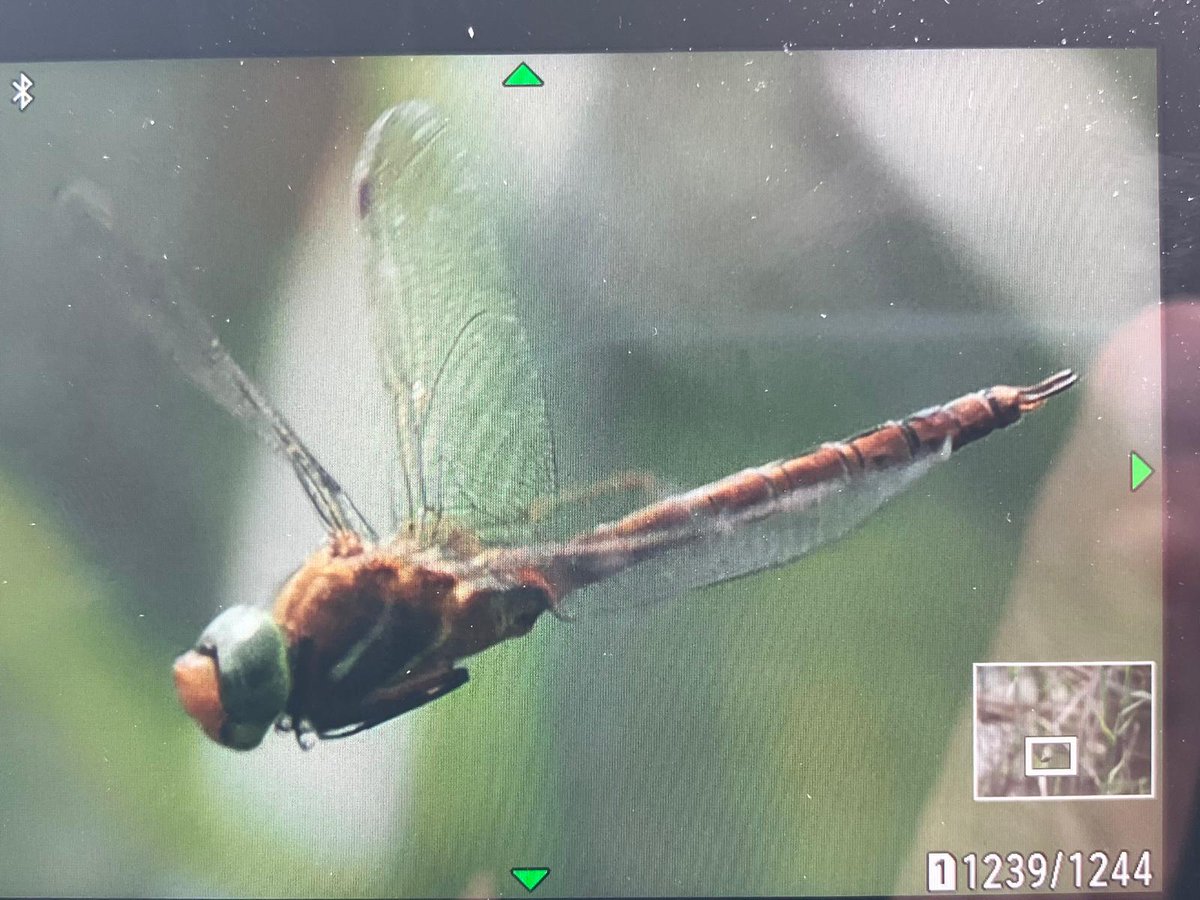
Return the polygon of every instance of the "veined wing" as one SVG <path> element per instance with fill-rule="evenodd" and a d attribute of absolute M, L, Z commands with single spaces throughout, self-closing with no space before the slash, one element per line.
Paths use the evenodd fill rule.
<path fill-rule="evenodd" d="M 59 211 L 78 250 L 88 255 L 98 277 L 94 289 L 107 300 L 107 308 L 120 311 L 147 334 L 159 349 L 197 386 L 283 458 L 288 461 L 328 532 L 352 532 L 376 541 L 376 534 L 334 478 L 325 470 L 267 398 L 231 356 L 198 310 L 183 296 L 164 263 L 149 260 L 127 245 L 113 229 L 105 195 L 97 186 L 81 180 L 60 190 L 56 199 Z"/>
<path fill-rule="evenodd" d="M 586 610 L 594 592 L 588 586 L 602 581 L 600 608 L 621 608 L 670 599 L 692 589 L 724 582 L 791 562 L 848 533 L 949 455 L 948 444 L 944 450 L 931 452 L 902 466 L 870 472 L 856 477 L 842 471 L 825 481 L 801 487 L 745 510 L 719 512 L 710 508 L 706 495 L 722 489 L 723 481 L 699 488 L 554 547 L 539 547 L 532 555 L 531 564 L 555 573 L 553 582 L 569 591 L 584 588 L 578 601 L 571 601 L 568 608 Z M 779 462 L 733 475 L 727 480 L 762 481 Z"/>
<path fill-rule="evenodd" d="M 544 572 L 560 597 L 600 581 L 621 583 L 609 592 L 624 598 L 663 597 L 784 564 L 842 536 L 959 448 L 1011 424 L 1075 383 L 1075 374 L 1067 369 L 1029 387 L 996 386 L 917 413 L 899 422 L 888 422 L 842 442 L 830 443 L 799 457 L 759 466 L 660 502 L 560 544 L 495 552 L 485 563 L 516 571 L 529 567 Z"/>
<path fill-rule="evenodd" d="M 454 142 L 445 119 L 424 103 L 409 102 L 384 112 L 368 132 L 354 170 L 354 199 L 367 241 L 371 307 L 383 377 L 393 400 L 403 478 L 398 486 L 400 506 L 408 511 L 410 529 L 429 540 L 443 516 L 486 535 L 496 527 L 519 521 L 533 502 L 555 492 L 555 467 L 545 399 L 526 337 L 515 313 L 513 277 L 486 199 L 464 149 Z"/>

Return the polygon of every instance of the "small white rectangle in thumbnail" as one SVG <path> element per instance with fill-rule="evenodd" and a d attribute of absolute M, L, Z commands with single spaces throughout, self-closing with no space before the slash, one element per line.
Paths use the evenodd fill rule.
<path fill-rule="evenodd" d="M 1025 777 L 1052 776 L 1075 776 L 1078 772 L 1078 737 L 1068 736 L 1024 736 L 1025 760 Z"/>

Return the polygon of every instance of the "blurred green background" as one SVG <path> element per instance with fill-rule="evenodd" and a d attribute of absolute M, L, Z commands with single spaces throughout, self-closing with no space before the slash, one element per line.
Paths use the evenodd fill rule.
<path fill-rule="evenodd" d="M 1073 427 L 1079 390 L 939 469 L 845 540 L 785 569 L 633 609 L 540 623 L 531 636 L 472 659 L 470 686 L 397 722 L 305 754 L 283 737 L 246 756 L 212 746 L 176 706 L 168 668 L 218 609 L 232 602 L 265 602 L 321 535 L 288 471 L 168 368 L 121 318 L 89 302 L 85 266 L 73 264 L 50 215 L 53 190 L 82 175 L 111 192 L 118 226 L 142 252 L 166 256 L 227 343 L 374 521 L 387 523 L 391 431 L 365 329 L 361 249 L 354 238 L 348 173 L 362 135 L 377 114 L 400 99 L 424 97 L 444 109 L 490 189 L 548 394 L 565 484 L 623 468 L 648 468 L 674 484 L 691 486 L 995 383 L 1029 383 L 1067 364 L 1083 370 L 1121 324 L 1158 298 L 1154 59 L 1149 51 L 924 51 L 527 57 L 548 85 L 533 92 L 498 88 L 517 58 L 160 62 L 27 66 L 40 91 L 29 115 L 4 117 L 0 156 L 25 159 L 24 177 L 0 183 L 4 329 L 0 329 L 0 786 L 0 894 L 523 895 L 510 866 L 551 866 L 538 895 L 882 893 L 895 889 L 925 803 L 944 768 L 952 722 L 970 707 L 971 662 L 984 658 L 1005 609 L 1041 481 Z"/>

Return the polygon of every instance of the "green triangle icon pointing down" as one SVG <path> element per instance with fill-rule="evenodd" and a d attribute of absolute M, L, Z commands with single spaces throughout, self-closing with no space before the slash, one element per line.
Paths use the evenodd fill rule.
<path fill-rule="evenodd" d="M 550 868 L 511 868 L 511 873 L 527 890 L 531 892 L 549 875 Z"/>
<path fill-rule="evenodd" d="M 1131 490 L 1135 491 L 1152 475 L 1154 471 L 1150 465 L 1135 451 L 1130 451 L 1130 478 Z"/>
<path fill-rule="evenodd" d="M 521 62 L 501 83 L 506 87 L 542 87 L 544 82 L 525 62 Z"/>

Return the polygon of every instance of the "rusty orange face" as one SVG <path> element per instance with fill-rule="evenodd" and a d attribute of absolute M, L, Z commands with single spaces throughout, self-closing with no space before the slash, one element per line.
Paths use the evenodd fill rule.
<path fill-rule="evenodd" d="M 219 688 L 219 675 L 215 658 L 204 655 L 195 650 L 190 650 L 176 659 L 173 670 L 176 689 L 184 710 L 198 723 L 209 737 L 221 743 L 220 734 L 226 720 L 225 711 L 221 704 Z"/>
<path fill-rule="evenodd" d="M 178 658 L 174 666 L 174 681 L 182 706 L 212 740 L 233 749 L 248 750 L 258 746 L 268 730 L 284 711 L 290 693 L 291 677 L 286 641 L 281 630 L 266 611 L 246 606 L 235 606 L 220 614 L 203 632 L 194 648 Z"/>

